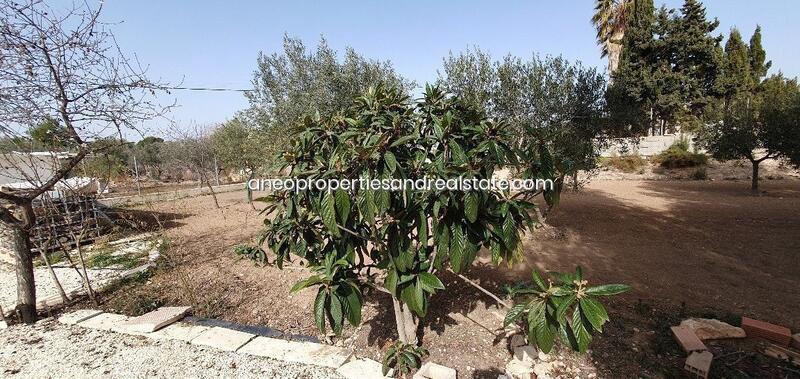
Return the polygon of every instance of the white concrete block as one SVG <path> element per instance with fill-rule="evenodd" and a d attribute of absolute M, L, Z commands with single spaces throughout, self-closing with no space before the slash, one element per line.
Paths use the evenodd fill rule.
<path fill-rule="evenodd" d="M 420 369 L 411 377 L 414 379 L 457 379 L 457 373 L 454 369 L 444 366 L 439 365 L 431 362 L 425 362 Z"/>
<path fill-rule="evenodd" d="M 82 309 L 69 313 L 61 315 L 58 319 L 58 321 L 64 324 L 72 325 L 77 324 L 88 319 L 103 313 L 101 310 L 89 309 Z"/>
<path fill-rule="evenodd" d="M 102 314 L 95 316 L 83 321 L 76 324 L 87 328 L 103 330 L 110 331 L 121 324 L 128 320 L 128 317 L 123 315 L 107 313 L 102 313 Z"/>
<path fill-rule="evenodd" d="M 165 339 L 178 340 L 188 342 L 190 342 L 204 332 L 208 331 L 212 327 L 206 326 L 189 324 L 181 322 L 177 322 L 166 327 L 158 330 L 152 333 L 148 333 L 147 336 L 154 339 Z"/>
<path fill-rule="evenodd" d="M 183 318 L 192 308 L 184 305 L 183 307 L 162 307 L 156 310 L 128 320 L 124 325 L 126 330 L 142 333 L 150 333 L 169 325 Z"/>
<path fill-rule="evenodd" d="M 225 328 L 214 327 L 197 336 L 197 337 L 191 340 L 191 344 L 203 346 L 208 346 L 217 349 L 227 351 L 235 351 L 237 350 L 255 337 L 255 335 Z"/>
<path fill-rule="evenodd" d="M 285 340 L 258 336 L 240 348 L 237 352 L 257 356 L 270 358 L 278 360 L 284 360 L 286 353 L 290 350 L 290 345 L 289 341 Z"/>
<path fill-rule="evenodd" d="M 353 354 L 352 350 L 342 348 L 333 346 L 307 342 L 301 342 L 289 341 L 289 349 L 284 357 L 284 361 L 295 362 L 326 367 L 337 368 L 346 363 Z"/>
<path fill-rule="evenodd" d="M 390 376 L 383 376 L 382 371 L 382 364 L 373 360 L 365 358 L 356 359 L 346 363 L 337 369 L 336 372 L 347 379 L 378 379 L 391 378 L 392 370 L 389 373 Z"/>

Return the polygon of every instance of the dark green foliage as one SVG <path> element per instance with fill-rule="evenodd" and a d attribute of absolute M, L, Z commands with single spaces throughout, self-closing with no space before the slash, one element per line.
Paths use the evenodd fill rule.
<path fill-rule="evenodd" d="M 551 272 L 547 281 L 536 272 L 532 271 L 532 283 L 510 289 L 510 295 L 524 297 L 524 301 L 515 305 L 506 315 L 504 325 L 520 322 L 526 326 L 529 343 L 535 343 L 544 353 L 549 353 L 558 339 L 578 352 L 585 352 L 590 344 L 593 333 L 602 332 L 602 327 L 609 319 L 608 313 L 597 297 L 616 295 L 630 290 L 627 285 L 613 284 L 589 287 L 579 266 L 574 274 Z"/>
<path fill-rule="evenodd" d="M 753 80 L 756 83 L 760 82 L 766 75 L 772 64 L 772 61 L 766 61 L 766 53 L 763 48 L 761 40 L 762 40 L 761 27 L 757 26 L 750 40 L 749 51 L 750 69 Z"/>
<path fill-rule="evenodd" d="M 261 265 L 265 265 L 269 262 L 265 251 L 259 246 L 238 245 L 234 247 L 234 253 L 239 256 L 250 259 Z"/>
<path fill-rule="evenodd" d="M 33 143 L 35 148 L 50 150 L 59 150 L 66 149 L 75 145 L 69 133 L 68 129 L 64 127 L 55 119 L 51 118 L 47 118 L 36 126 L 29 129 L 28 133 Z"/>
<path fill-rule="evenodd" d="M 661 9 L 656 13 L 651 0 L 635 1 L 634 13 L 630 19 L 623 46 L 620 68 L 614 75 L 614 80 L 607 93 L 609 109 L 616 122 L 629 127 L 628 133 L 634 135 L 646 133 L 648 129 L 662 125 L 669 129 L 679 125 L 686 130 L 698 129 L 708 117 L 707 113 L 719 95 L 718 80 L 720 73 L 721 56 L 719 46 L 721 38 L 712 35 L 719 23 L 707 20 L 705 9 L 699 1 L 686 0 L 680 11 Z"/>
<path fill-rule="evenodd" d="M 426 315 L 431 294 L 444 288 L 436 273 L 447 268 L 460 272 L 470 267 L 481 247 L 490 249 L 494 262 L 513 261 L 521 252 L 520 230 L 533 225 L 529 212 L 533 203 L 499 190 L 465 192 L 448 190 L 412 191 L 369 190 L 357 187 L 327 191 L 315 188 L 296 191 L 278 190 L 262 200 L 270 203 L 265 213 L 274 213 L 274 217 L 266 220 L 262 239 L 276 255 L 276 264 L 280 267 L 295 254 L 319 273 L 306 281 L 300 282 L 295 289 L 319 285 L 315 311 L 316 324 L 322 329 L 327 321 L 338 334 L 343 317 L 352 323 L 358 319 L 353 312 L 360 311 L 360 301 L 351 301 L 362 284 L 358 279 L 373 282 L 374 276 L 361 277 L 362 270 L 385 273 L 383 287 L 418 316 Z M 496 168 L 517 163 L 517 154 L 510 144 L 511 138 L 505 125 L 489 119 L 436 88 L 428 87 L 420 101 L 412 103 L 399 90 L 376 88 L 359 97 L 347 112 L 330 117 L 306 117 L 302 131 L 283 155 L 289 176 L 302 179 L 378 180 L 474 178 L 491 178 Z M 542 175 L 553 170 L 551 163 L 536 160 L 527 167 L 527 175 Z"/>
<path fill-rule="evenodd" d="M 423 347 L 410 344 L 406 344 L 401 341 L 397 341 L 390 346 L 384 354 L 382 365 L 382 372 L 385 377 L 391 369 L 394 369 L 394 376 L 400 378 L 405 378 L 413 371 L 420 368 L 423 359 L 429 354 L 427 349 Z"/>

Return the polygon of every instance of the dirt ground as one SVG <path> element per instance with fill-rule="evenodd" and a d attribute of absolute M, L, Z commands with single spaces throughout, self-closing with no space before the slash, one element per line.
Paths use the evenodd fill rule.
<path fill-rule="evenodd" d="M 682 377 L 683 354 L 669 336 L 668 327 L 689 316 L 714 317 L 736 324 L 742 314 L 800 329 L 800 315 L 797 311 L 800 283 L 800 180 L 763 180 L 763 196 L 751 197 L 748 181 L 594 181 L 579 193 L 564 193 L 561 204 L 547 220 L 559 232 L 534 236 L 526 243 L 525 259 L 511 268 L 479 262 L 466 275 L 498 293 L 502 284 L 527 279 L 531 269 L 565 271 L 582 265 L 591 283 L 627 283 L 634 290 L 611 301 L 609 308 L 612 320 L 587 358 L 574 358 L 585 371 L 569 375 L 583 377 L 592 372 L 601 377 Z M 215 209 L 210 196 L 136 207 L 137 218 L 163 227 L 173 244 L 155 275 L 143 284 L 129 286 L 108 295 L 104 307 L 130 313 L 131 304 L 191 304 L 196 314 L 251 325 L 264 325 L 292 334 L 316 335 L 312 314 L 313 293 L 305 291 L 289 296 L 291 285 L 307 276 L 304 268 L 294 266 L 287 268 L 259 267 L 232 254 L 234 245 L 253 242 L 261 227 L 263 218 L 245 202 L 242 192 L 219 194 L 222 209 Z M 451 275 L 442 275 L 448 290 L 435 296 L 426 322 L 424 344 L 430 349 L 432 361 L 456 368 L 461 377 L 497 377 L 510 357 L 497 331 L 503 311 L 490 299 Z M 356 347 L 357 354 L 379 360 L 382 348 L 394 337 L 390 300 L 381 293 L 368 293 L 363 326 L 346 330 L 344 344 Z M 713 343 L 710 347 L 720 359 L 715 360 L 712 376 L 791 377 L 800 373 L 789 368 L 773 368 L 776 364 L 727 343 Z"/>

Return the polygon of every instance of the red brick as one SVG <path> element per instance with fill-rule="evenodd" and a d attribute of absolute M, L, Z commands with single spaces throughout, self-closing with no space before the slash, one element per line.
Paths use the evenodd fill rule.
<path fill-rule="evenodd" d="M 687 327 L 675 326 L 670 328 L 674 336 L 681 346 L 686 353 L 690 353 L 694 351 L 702 351 L 707 350 L 706 346 L 703 343 L 695 334 L 692 330 Z"/>
<path fill-rule="evenodd" d="M 749 337 L 760 337 L 772 341 L 781 346 L 788 347 L 792 338 L 791 331 L 789 328 L 746 317 L 742 317 L 742 327 Z"/>

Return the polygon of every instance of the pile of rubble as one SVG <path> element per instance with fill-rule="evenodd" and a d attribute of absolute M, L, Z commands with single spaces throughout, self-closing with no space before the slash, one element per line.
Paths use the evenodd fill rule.
<path fill-rule="evenodd" d="M 713 319 L 693 318 L 682 321 L 680 325 L 671 327 L 672 334 L 681 347 L 688 355 L 685 362 L 684 369 L 688 372 L 703 378 L 707 378 L 710 371 L 714 355 L 706 346 L 703 341 L 708 340 L 743 338 L 747 337 L 763 339 L 766 344 L 761 352 L 766 355 L 800 366 L 800 333 L 792 335 L 789 328 L 742 316 L 741 328 Z"/>

